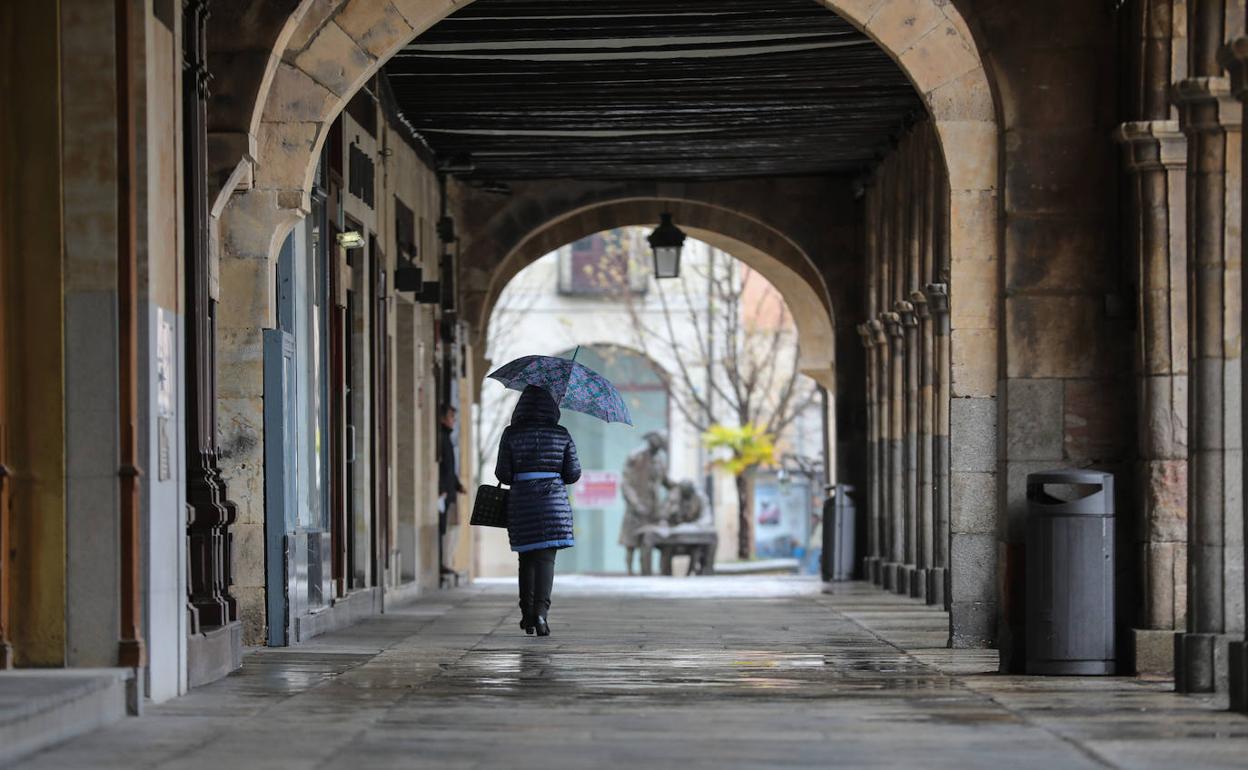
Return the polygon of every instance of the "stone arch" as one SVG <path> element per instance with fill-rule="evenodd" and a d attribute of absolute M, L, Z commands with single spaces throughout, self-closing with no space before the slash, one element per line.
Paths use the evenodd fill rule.
<path fill-rule="evenodd" d="M 468 317 L 476 321 L 477 332 L 484 335 L 497 300 L 508 283 L 521 270 L 546 253 L 591 234 L 616 227 L 653 225 L 663 211 L 669 211 L 689 235 L 727 252 L 759 272 L 781 292 L 792 314 L 800 337 L 802 373 L 835 391 L 835 333 L 833 308 L 827 292 L 808 255 L 789 238 L 767 226 L 733 211 L 690 200 L 650 198 L 628 198 L 585 206 L 550 220 L 515 242 L 489 272 L 487 289 L 466 299 Z M 483 344 L 473 347 L 484 351 Z"/>
<path fill-rule="evenodd" d="M 920 94 L 931 117 L 947 171 L 950 271 L 952 491 L 953 499 L 993 498 L 998 487 L 998 433 L 996 400 L 1003 358 L 998 342 L 1003 291 L 999 255 L 1005 241 L 999 215 L 1000 139 L 996 103 L 985 61 L 954 0 L 816 0 L 868 35 L 896 62 Z M 406 43 L 472 0 L 302 0 L 291 14 L 293 29 L 273 36 L 275 48 L 266 55 L 264 72 L 273 61 L 271 78 L 257 89 L 251 115 L 256 134 L 233 144 L 251 153 L 237 169 L 237 158 L 215 157 L 210 170 L 216 178 L 227 178 L 216 212 L 219 216 L 217 239 L 223 296 L 235 290 L 247 299 L 222 298 L 222 315 L 238 319 L 241 327 L 224 331 L 244 349 L 272 316 L 272 274 L 278 246 L 294 220 L 308 210 L 312 177 L 328 127 L 358 88 Z M 978 533 L 974 546 L 952 543 L 953 558 L 970 565 L 953 579 L 953 624 L 985 625 L 983 618 L 994 613 L 991 596 L 997 593 L 987 533 Z M 227 269 L 227 259 L 240 262 Z"/>
<path fill-rule="evenodd" d="M 997 377 L 998 279 L 998 129 L 987 71 L 966 21 L 950 0 L 817 0 L 868 35 L 899 65 L 921 95 L 933 119 L 950 183 L 951 314 L 954 352 L 953 395 L 960 397 L 995 397 Z M 234 196 L 222 212 L 222 253 L 230 256 L 231 244 L 278 244 L 292 217 L 306 211 L 315 164 L 329 124 L 360 86 L 406 43 L 472 0 L 343 0 L 339 2 L 303 1 L 291 12 L 266 63 L 252 113 L 255 155 L 250 175 L 233 173 L 233 181 L 251 179 L 251 189 Z M 244 249 L 241 257 L 255 259 L 262 255 Z M 275 257 L 276 246 L 270 246 L 269 262 Z"/>

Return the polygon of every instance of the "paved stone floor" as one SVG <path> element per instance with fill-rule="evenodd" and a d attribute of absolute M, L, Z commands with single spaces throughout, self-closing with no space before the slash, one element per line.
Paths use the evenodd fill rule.
<path fill-rule="evenodd" d="M 683 579 L 561 578 L 556 588 L 552 638 L 526 637 L 519 631 L 509 583 L 488 583 L 429 598 L 291 650 L 255 650 L 239 673 L 145 714 L 29 758 L 21 768 L 349 768 L 620 768 L 638 770 L 657 768 L 1147 768 L 1248 767 L 1248 718 L 1220 711 L 1211 703 L 1168 693 L 1166 684 L 1119 678 L 1030 678 L 997 676 L 994 652 L 944 650 L 944 614 L 863 585 L 845 585 L 826 595 L 814 581 L 794 578 L 720 577 Z"/>

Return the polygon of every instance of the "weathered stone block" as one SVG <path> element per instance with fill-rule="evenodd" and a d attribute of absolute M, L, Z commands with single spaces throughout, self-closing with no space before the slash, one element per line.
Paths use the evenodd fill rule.
<path fill-rule="evenodd" d="M 1094 141 L 1087 139 L 1088 132 L 1028 127 L 1010 129 L 1005 136 L 1005 208 L 1008 216 L 1042 213 L 1069 216 L 1075 211 L 1084 220 L 1102 212 L 1115 197 L 1108 186 L 1109 174 L 1089 174 L 1087 169 L 1103 167 L 1106 149 L 1099 137 Z"/>
<path fill-rule="evenodd" d="M 1138 675 L 1143 674 L 1158 676 L 1172 675 L 1174 671 L 1174 630 L 1132 629 L 1131 633 L 1134 658 L 1134 673 Z"/>
<path fill-rule="evenodd" d="M 257 139 L 258 157 L 254 178 L 256 187 L 262 190 L 301 191 L 305 188 L 310 169 L 313 165 L 322 124 L 313 122 L 299 123 L 278 123 L 262 122 Z M 275 206 L 277 200 L 275 192 L 274 197 Z"/>
<path fill-rule="evenodd" d="M 297 53 L 305 49 L 310 43 L 329 17 L 343 4 L 344 0 L 310 0 L 308 7 L 291 37 L 286 49 L 286 57 L 292 60 Z"/>
<path fill-rule="evenodd" d="M 1142 426 L 1140 440 L 1141 454 L 1147 458 L 1185 460 L 1187 456 L 1187 377 L 1183 375 L 1159 375 L 1141 378 L 1142 397 L 1140 407 L 1143 412 L 1138 420 Z"/>
<path fill-rule="evenodd" d="M 983 70 L 977 67 L 941 85 L 925 95 L 930 113 L 935 120 L 995 121 L 995 116 L 991 91 Z"/>
<path fill-rule="evenodd" d="M 998 277 L 993 269 L 980 269 L 994 263 L 981 263 L 975 268 L 959 269 L 950 290 L 950 310 L 952 327 L 956 329 L 975 328 L 980 329 L 996 327 L 998 308 Z"/>
<path fill-rule="evenodd" d="M 952 81 L 969 72 L 980 70 L 980 63 L 972 42 L 961 38 L 956 27 L 951 22 L 943 21 L 930 30 L 909 49 L 901 55 L 901 63 L 920 93 L 926 94 Z"/>
<path fill-rule="evenodd" d="M 1100 296 L 1037 296 L 1025 295 L 1009 297 L 1006 301 L 1007 375 L 1012 378 L 1090 377 L 1109 374 L 1109 362 L 1114 360 L 1097 330 L 1103 328 L 1103 314 Z"/>
<path fill-rule="evenodd" d="M 929 0 L 891 0 L 879 8 L 872 16 L 867 24 L 867 31 L 879 41 L 882 47 L 896 55 L 900 55 L 916 43 L 935 26 L 946 21 L 937 4 Z"/>
<path fill-rule="evenodd" d="M 996 275 L 998 213 L 996 195 L 994 191 L 978 190 L 952 189 L 950 193 L 949 238 L 950 242 L 951 282 L 955 287 L 963 275 Z"/>
<path fill-rule="evenodd" d="M 998 382 L 997 351 L 997 331 L 992 329 L 956 329 L 952 331 L 951 346 L 951 361 L 952 371 L 951 392 L 952 398 L 991 397 L 996 394 Z"/>
<path fill-rule="evenodd" d="M 1144 502 L 1147 518 L 1145 533 L 1146 539 L 1151 542 L 1182 542 L 1186 540 L 1188 484 L 1187 462 L 1183 460 L 1153 460 L 1141 464 L 1143 478 Z"/>
<path fill-rule="evenodd" d="M 994 190 L 998 181 L 998 131 L 995 123 L 982 121 L 936 121 L 936 129 L 941 139 L 951 190 Z"/>
<path fill-rule="evenodd" d="M 997 407 L 995 399 L 979 398 L 955 398 L 950 401 L 951 435 L 951 471 L 994 472 L 997 464 Z"/>
<path fill-rule="evenodd" d="M 262 120 L 269 122 L 319 122 L 327 119 L 341 98 L 303 71 L 286 62 L 278 65 L 264 110 Z"/>
<path fill-rule="evenodd" d="M 221 289 L 218 323 L 220 329 L 255 329 L 272 326 L 270 320 L 273 316 L 272 304 L 275 298 L 276 286 L 275 265 L 266 260 L 225 258 L 220 261 L 219 270 Z"/>
<path fill-rule="evenodd" d="M 996 595 L 996 571 L 997 551 L 996 540 L 993 535 L 954 533 L 951 537 L 950 566 L 954 602 L 973 601 L 992 601 Z"/>
<path fill-rule="evenodd" d="M 330 21 L 316 35 L 305 50 L 296 56 L 294 64 L 340 97 L 348 98 L 352 95 L 359 81 L 363 79 L 374 64 L 374 59 L 362 50 L 353 38 L 334 22 Z"/>
<path fill-rule="evenodd" d="M 951 477 L 950 504 L 950 527 L 953 532 L 968 534 L 984 534 L 995 535 L 998 504 L 996 484 L 996 474 L 976 472 L 954 472 Z"/>
<path fill-rule="evenodd" d="M 393 4 L 416 34 L 421 33 L 453 11 L 458 3 L 464 0 L 391 0 Z"/>
<path fill-rule="evenodd" d="M 1015 379 L 1006 381 L 1006 458 L 1012 460 L 1060 460 L 1062 455 L 1063 435 L 1063 381 L 1050 379 L 1035 379 L 1019 380 Z"/>
<path fill-rule="evenodd" d="M 250 587 L 265 586 L 265 528 L 263 522 L 235 524 L 230 530 L 233 537 L 234 573 L 234 586 Z"/>
<path fill-rule="evenodd" d="M 986 648 L 994 646 L 996 636 L 996 607 L 995 602 L 952 601 L 950 607 L 950 643 L 953 648 L 962 649 Z"/>
<path fill-rule="evenodd" d="M 1125 457 L 1130 450 L 1132 436 L 1127 406 L 1130 402 L 1121 391 L 1123 384 L 1121 380 L 1072 380 L 1065 381 L 1064 414 L 1064 446 L 1067 459 L 1080 465 L 1088 461 L 1106 462 Z"/>
<path fill-rule="evenodd" d="M 1028 289 L 1068 291 L 1075 287 L 1106 289 L 1105 263 L 1103 257 L 1107 249 L 1105 230 L 1101 222 L 1075 223 L 1021 215 L 1009 218 L 1005 225 L 1006 245 L 1006 290 Z"/>
<path fill-rule="evenodd" d="M 218 329 L 217 338 L 217 393 L 220 398 L 259 398 L 263 396 L 263 330 L 257 326 Z"/>
<path fill-rule="evenodd" d="M 401 13 L 390 3 L 384 3 L 379 8 L 377 0 L 350 0 L 335 18 L 335 22 L 354 39 L 359 47 L 372 56 L 384 61 L 399 47 L 412 39 L 416 34 Z"/>

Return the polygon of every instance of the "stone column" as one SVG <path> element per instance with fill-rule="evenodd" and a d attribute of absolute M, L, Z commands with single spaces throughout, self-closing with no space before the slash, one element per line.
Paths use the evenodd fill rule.
<path fill-rule="evenodd" d="M 933 431 L 932 444 L 934 537 L 927 598 L 929 604 L 949 608 L 950 482 L 950 383 L 951 361 L 949 300 L 947 285 L 933 282 L 926 287 L 927 304 L 932 319 L 934 364 L 931 368 L 933 375 Z"/>
<path fill-rule="evenodd" d="M 1230 706 L 1232 710 L 1248 713 L 1248 637 L 1244 640 L 1232 642 L 1229 646 L 1228 667 Z M 1229 44 L 1223 53 L 1223 60 L 1231 74 L 1232 88 L 1235 96 L 1242 104 L 1248 101 L 1248 37 L 1239 37 Z M 1239 608 L 1238 628 L 1242 633 L 1248 626 L 1242 597 L 1248 595 L 1248 571 L 1244 567 L 1246 560 L 1245 545 L 1248 541 L 1248 520 L 1242 520 L 1237 557 L 1239 568 L 1245 582 Z M 1241 185 L 1248 183 L 1248 154 L 1241 152 Z M 1240 261 L 1241 299 L 1247 277 L 1242 270 L 1243 256 L 1241 243 Z M 1246 343 L 1240 318 L 1240 360 L 1242 361 Z M 1242 412 L 1241 436 L 1248 432 L 1248 412 Z M 1248 395 L 1248 384 L 1241 379 L 1240 406 Z M 1241 502 L 1243 490 L 1242 480 L 1248 477 L 1248 466 L 1241 471 Z M 1248 221 L 1248 212 L 1244 212 L 1241 207 L 1241 221 Z"/>
<path fill-rule="evenodd" d="M 1217 77 L 1193 77 L 1175 84 L 1173 97 L 1180 110 L 1180 124 L 1188 140 L 1188 294 L 1191 305 L 1190 378 L 1189 401 L 1190 431 L 1187 632 L 1176 637 L 1176 689 L 1181 692 L 1209 692 L 1226 688 L 1225 656 L 1228 634 L 1242 630 L 1243 584 L 1228 578 L 1242 574 L 1242 515 L 1239 334 L 1241 329 L 1239 215 L 1240 191 L 1240 104 L 1231 97 L 1228 79 Z"/>
<path fill-rule="evenodd" d="M 879 320 L 872 319 L 866 325 L 874 353 L 874 389 L 875 473 L 872 481 L 877 507 L 873 520 L 876 546 L 873 556 L 871 581 L 884 588 L 887 574 L 890 568 L 892 531 L 891 520 L 891 478 L 889 474 L 891 451 L 888 439 L 888 424 L 890 408 L 888 398 L 889 382 L 888 378 L 889 352 L 885 328 Z"/>
<path fill-rule="evenodd" d="M 929 575 L 933 562 L 935 532 L 933 510 L 933 364 L 934 342 L 932 331 L 932 320 L 925 294 L 916 290 L 910 295 L 918 325 L 918 381 L 917 404 L 918 437 L 917 450 L 917 507 L 916 582 L 912 585 L 911 596 L 927 601 L 929 593 Z"/>
<path fill-rule="evenodd" d="M 913 305 L 905 300 L 895 303 L 895 310 L 901 321 L 902 342 L 904 361 L 903 425 L 904 479 L 905 497 L 903 511 L 905 544 L 904 553 L 903 580 L 896 588 L 896 592 L 907 595 L 916 595 L 919 532 L 918 527 L 918 416 L 919 351 L 918 323 Z"/>
<path fill-rule="evenodd" d="M 906 490 L 905 480 L 906 472 L 903 437 L 904 431 L 904 344 L 902 322 L 897 312 L 881 313 L 881 318 L 887 337 L 888 365 L 889 409 L 887 432 L 887 442 L 889 461 L 889 492 L 890 550 L 886 566 L 884 588 L 898 592 L 903 590 L 905 575 L 905 547 L 906 539 L 904 518 Z"/>
<path fill-rule="evenodd" d="M 1132 629 L 1135 672 L 1173 673 L 1173 632 L 1182 628 L 1186 617 L 1187 461 L 1188 334 L 1187 321 L 1184 183 L 1188 148 L 1176 121 L 1156 120 L 1122 124 L 1115 136 L 1126 148 L 1126 164 L 1133 177 L 1136 263 L 1139 280 L 1137 379 L 1139 404 L 1137 428 L 1141 514 L 1132 524 L 1143 578 L 1141 612 Z"/>
<path fill-rule="evenodd" d="M 211 681 L 241 665 L 242 641 L 237 602 L 231 591 L 233 527 L 238 513 L 221 472 L 217 428 L 217 303 L 212 293 L 213 278 L 209 248 L 209 207 L 207 168 L 207 109 L 209 74 L 207 70 L 206 27 L 208 12 L 206 0 L 194 0 L 185 6 L 183 94 L 185 177 L 185 322 L 186 368 L 185 377 L 187 506 L 186 510 L 188 561 L 188 668 L 191 687 Z"/>
<path fill-rule="evenodd" d="M 867 508 L 867 527 L 866 540 L 867 550 L 863 560 L 863 575 L 870 581 L 877 572 L 876 565 L 878 560 L 879 548 L 877 521 L 880 511 L 876 480 L 878 472 L 877 464 L 876 399 L 875 393 L 876 373 L 876 352 L 871 333 L 867 324 L 863 323 L 856 327 L 865 350 L 866 368 L 865 374 L 867 427 L 867 475 L 868 483 L 866 492 Z M 824 526 L 830 526 L 831 522 L 824 522 Z"/>

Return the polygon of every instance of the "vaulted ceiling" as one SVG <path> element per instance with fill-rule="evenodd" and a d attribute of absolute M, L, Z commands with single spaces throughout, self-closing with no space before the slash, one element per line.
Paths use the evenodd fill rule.
<path fill-rule="evenodd" d="M 465 175 L 482 180 L 545 178 L 637 178 L 682 180 L 843 172 L 864 168 L 923 106 L 898 66 L 867 37 L 814 0 L 476 0 L 417 38 L 384 67 L 403 116 L 441 158 L 470 154 L 475 170 Z"/>

